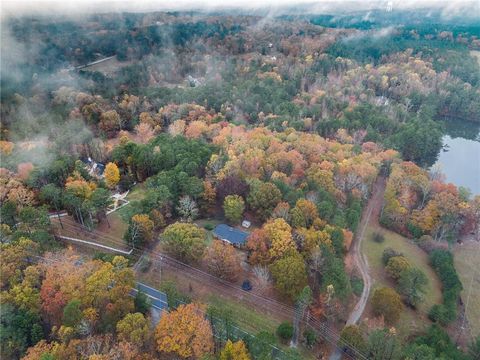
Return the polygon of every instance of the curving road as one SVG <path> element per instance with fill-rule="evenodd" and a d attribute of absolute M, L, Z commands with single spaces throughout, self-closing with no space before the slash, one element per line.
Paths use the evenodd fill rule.
<path fill-rule="evenodd" d="M 373 186 L 372 195 L 363 214 L 359 227 L 361 230 L 356 234 L 354 243 L 350 250 L 350 254 L 353 258 L 357 268 L 362 278 L 364 286 L 362 293 L 357 303 L 350 314 L 347 320 L 346 325 L 356 324 L 362 316 L 366 305 L 369 298 L 372 282 L 371 276 L 369 274 L 369 269 L 368 262 L 365 256 L 361 251 L 361 244 L 364 238 L 366 228 L 371 221 L 377 222 L 379 217 L 382 204 L 385 187 L 385 178 L 379 176 Z M 334 352 L 330 355 L 329 360 L 340 360 L 342 356 L 342 350 L 337 347 Z"/>

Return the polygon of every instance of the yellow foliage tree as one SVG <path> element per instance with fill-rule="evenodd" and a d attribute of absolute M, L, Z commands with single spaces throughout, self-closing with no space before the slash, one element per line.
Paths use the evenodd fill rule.
<path fill-rule="evenodd" d="M 115 187 L 118 183 L 120 179 L 120 173 L 118 168 L 116 164 L 111 162 L 106 165 L 105 170 L 105 179 L 107 186 L 111 189 Z"/>
<path fill-rule="evenodd" d="M 287 252 L 296 250 L 295 244 L 292 238 L 290 225 L 282 218 L 278 218 L 264 225 L 263 229 L 264 229 L 267 236 L 271 242 L 271 246 L 269 250 L 269 254 L 271 259 L 277 259 L 283 257 Z"/>
<path fill-rule="evenodd" d="M 251 358 L 246 347 L 244 342 L 241 340 L 234 342 L 230 341 L 232 340 L 228 340 L 225 345 L 220 354 L 219 360 L 250 360 Z"/>
<path fill-rule="evenodd" d="M 149 330 L 148 321 L 142 313 L 129 313 L 121 320 L 117 323 L 116 328 L 119 339 L 123 341 L 129 342 L 138 346 L 141 347 L 145 344 L 148 339 L 149 335 Z"/>
<path fill-rule="evenodd" d="M 174 354 L 183 358 L 199 358 L 213 351 L 213 337 L 212 330 L 208 322 L 204 317 L 198 305 L 194 304 L 180 305 L 175 311 L 164 314 L 157 326 L 155 334 L 157 349 L 160 352 Z"/>

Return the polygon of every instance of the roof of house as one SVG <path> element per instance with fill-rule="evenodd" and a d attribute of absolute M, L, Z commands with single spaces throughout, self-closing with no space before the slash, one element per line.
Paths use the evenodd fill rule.
<path fill-rule="evenodd" d="M 213 231 L 213 235 L 225 241 L 227 241 L 233 244 L 239 245 L 243 245 L 246 241 L 249 234 L 245 232 L 229 226 L 225 224 L 218 224 Z"/>

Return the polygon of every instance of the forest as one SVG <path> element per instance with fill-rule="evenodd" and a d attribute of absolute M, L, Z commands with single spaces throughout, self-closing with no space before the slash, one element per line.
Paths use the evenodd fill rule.
<path fill-rule="evenodd" d="M 465 270 L 458 267 L 458 249 L 463 243 L 478 247 L 480 236 L 480 195 L 449 182 L 434 164 L 443 148 L 443 137 L 456 122 L 480 124 L 480 29 L 469 17 L 445 20 L 441 13 L 403 10 L 394 14 L 377 10 L 365 21 L 365 13 L 262 16 L 227 12 L 125 12 L 97 13 L 76 17 L 38 16 L 12 17 L 2 22 L 0 169 L 0 354 L 3 359 L 242 359 L 292 359 L 480 360 L 479 302 L 468 298 Z M 222 225 L 245 238 L 237 243 L 218 235 Z"/>

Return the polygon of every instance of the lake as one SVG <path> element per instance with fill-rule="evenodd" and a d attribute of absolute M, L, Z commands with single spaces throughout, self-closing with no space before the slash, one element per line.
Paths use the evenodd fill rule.
<path fill-rule="evenodd" d="M 446 177 L 446 181 L 454 184 L 458 186 L 462 186 L 470 189 L 473 195 L 480 194 L 480 124 L 455 121 L 449 121 L 445 124 L 446 134 L 443 138 L 444 149 L 440 150 L 437 161 L 434 166 L 439 166 Z"/>

